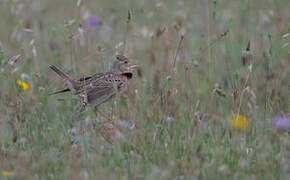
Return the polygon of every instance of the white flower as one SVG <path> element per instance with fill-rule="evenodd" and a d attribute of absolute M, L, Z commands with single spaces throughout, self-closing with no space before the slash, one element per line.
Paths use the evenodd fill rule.
<path fill-rule="evenodd" d="M 251 63 L 248 67 L 249 72 L 252 72 L 252 65 Z"/>

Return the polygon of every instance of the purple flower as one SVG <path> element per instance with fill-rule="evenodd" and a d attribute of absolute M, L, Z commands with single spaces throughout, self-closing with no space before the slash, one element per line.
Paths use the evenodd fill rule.
<path fill-rule="evenodd" d="M 272 126 L 277 129 L 290 129 L 290 115 L 286 116 L 278 116 L 273 118 L 272 121 Z"/>
<path fill-rule="evenodd" d="M 87 25 L 89 29 L 94 29 L 95 31 L 98 27 L 98 22 L 99 24 L 98 17 L 96 14 L 91 14 L 88 19 L 87 21 Z"/>

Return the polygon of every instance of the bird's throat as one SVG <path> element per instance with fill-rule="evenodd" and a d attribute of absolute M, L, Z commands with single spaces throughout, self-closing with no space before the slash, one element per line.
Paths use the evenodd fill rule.
<path fill-rule="evenodd" d="M 128 77 L 126 78 L 131 79 L 133 77 L 133 73 L 129 72 L 124 72 L 126 73 L 122 73 L 122 75 Z"/>

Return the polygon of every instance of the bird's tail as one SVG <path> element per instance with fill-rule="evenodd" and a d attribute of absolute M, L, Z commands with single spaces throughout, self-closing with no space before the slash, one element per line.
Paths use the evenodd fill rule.
<path fill-rule="evenodd" d="M 71 91 L 73 93 L 75 93 L 76 92 L 77 84 L 74 79 L 73 79 L 67 74 L 55 66 L 53 65 L 48 66 L 61 77 L 65 80 L 66 85 L 68 86 L 68 89 L 61 90 L 54 93 L 52 94 L 57 94 L 62 92 Z"/>
<path fill-rule="evenodd" d="M 54 65 L 50 65 L 49 68 L 50 68 L 55 72 L 61 77 L 66 80 L 70 82 L 74 80 L 67 74 L 55 66 Z"/>
<path fill-rule="evenodd" d="M 50 93 L 47 95 L 53 95 L 66 92 L 67 92 L 71 90 L 68 88 L 60 90 L 59 90 L 55 92 Z"/>

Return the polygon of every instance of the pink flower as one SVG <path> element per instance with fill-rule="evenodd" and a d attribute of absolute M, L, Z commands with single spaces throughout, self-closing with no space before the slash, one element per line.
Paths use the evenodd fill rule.
<path fill-rule="evenodd" d="M 96 30 L 98 27 L 99 21 L 98 20 L 98 16 L 95 14 L 91 14 L 88 19 L 87 22 L 87 27 L 90 29 Z"/>

